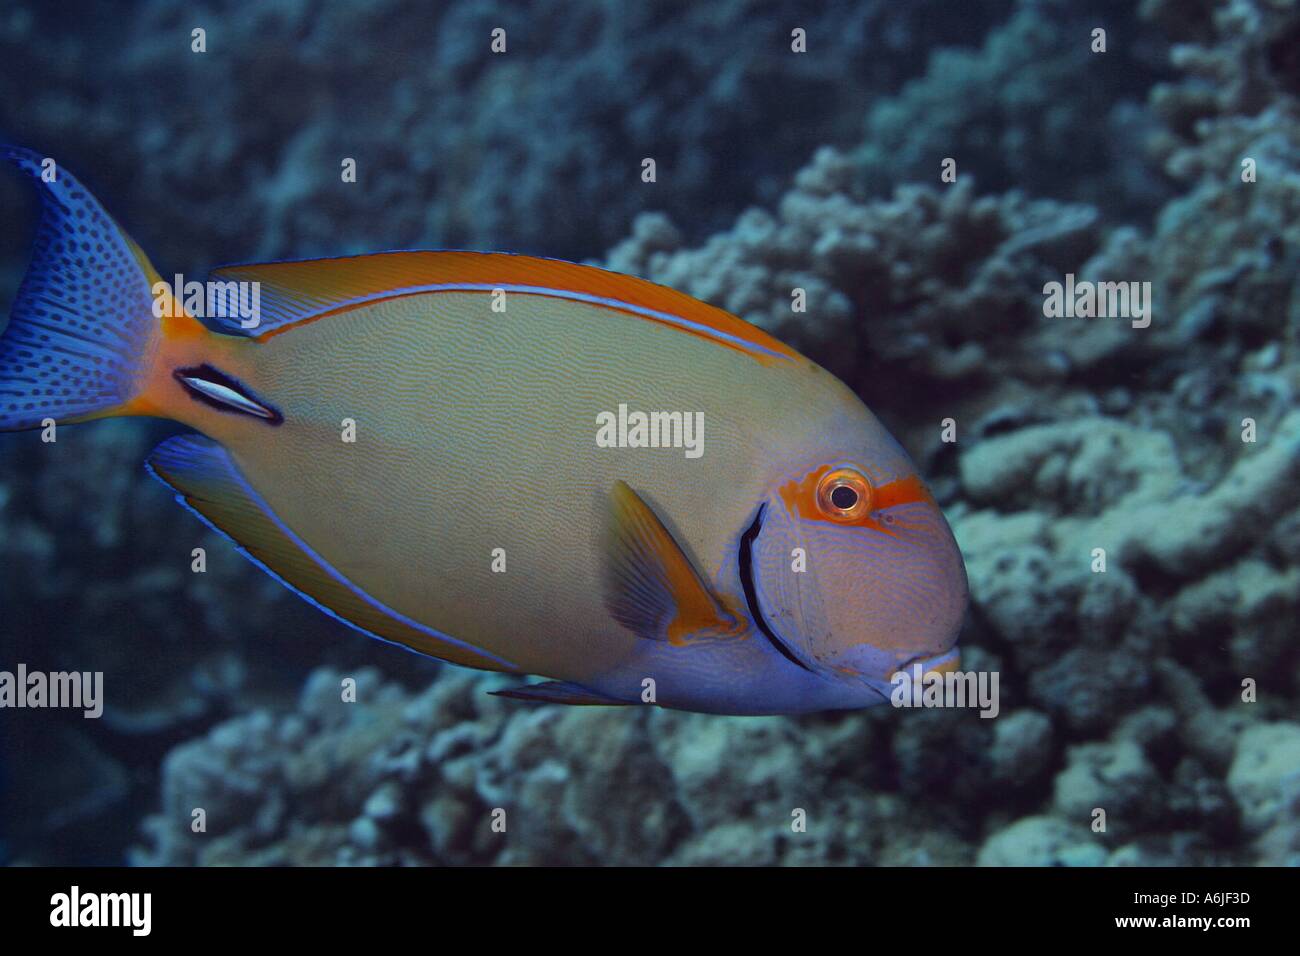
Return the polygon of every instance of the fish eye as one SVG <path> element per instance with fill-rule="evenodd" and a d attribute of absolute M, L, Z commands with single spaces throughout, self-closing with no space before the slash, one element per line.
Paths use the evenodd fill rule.
<path fill-rule="evenodd" d="M 843 468 L 832 471 L 821 479 L 817 491 L 817 504 L 822 513 L 833 520 L 844 521 L 856 520 L 870 511 L 872 494 L 871 486 L 861 474 L 851 469 Z"/>

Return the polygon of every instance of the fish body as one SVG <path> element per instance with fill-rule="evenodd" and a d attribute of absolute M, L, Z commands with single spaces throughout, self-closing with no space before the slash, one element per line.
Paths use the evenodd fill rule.
<path fill-rule="evenodd" d="M 502 253 L 414 252 L 218 269 L 219 281 L 256 284 L 263 306 L 255 328 L 230 319 L 201 323 L 181 309 L 148 261 L 77 182 L 62 172 L 59 184 L 41 183 L 47 203 L 32 269 L 0 346 L 0 428 L 29 428 L 50 413 L 60 421 L 147 414 L 179 421 L 199 433 L 170 439 L 151 456 L 149 467 L 194 513 L 235 540 L 250 558 L 328 613 L 370 634 L 461 665 L 552 679 L 508 695 L 570 703 L 644 703 L 715 713 L 789 713 L 864 706 L 886 698 L 890 673 L 913 660 L 938 669 L 955 666 L 953 646 L 966 603 L 965 571 L 948 527 L 902 449 L 849 389 L 824 370 L 753 326 L 674 291 L 591 267 Z M 663 439 L 681 438 L 693 423 L 692 447 L 627 447 L 627 419 L 659 412 Z M 65 245 L 88 220 L 103 255 L 90 262 Z M 65 375 L 38 348 L 51 330 L 74 369 Z M 50 406 L 44 383 L 68 385 L 71 407 Z M 6 157 L 39 179 L 37 157 L 10 147 Z M 91 280 L 60 280 L 70 255 Z M 93 330 L 104 321 L 117 323 L 107 347 Z M 859 499 L 843 513 L 827 496 Z"/>

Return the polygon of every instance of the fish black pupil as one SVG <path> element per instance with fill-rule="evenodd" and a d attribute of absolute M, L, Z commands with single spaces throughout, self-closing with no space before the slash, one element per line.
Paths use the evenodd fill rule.
<path fill-rule="evenodd" d="M 858 494 L 851 488 L 847 486 L 839 486 L 834 489 L 831 494 L 831 502 L 837 509 L 846 511 L 852 509 L 856 504 L 858 500 Z"/>

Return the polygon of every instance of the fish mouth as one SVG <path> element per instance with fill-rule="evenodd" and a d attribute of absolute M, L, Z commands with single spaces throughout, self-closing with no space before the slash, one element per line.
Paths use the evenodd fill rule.
<path fill-rule="evenodd" d="M 811 668 L 801 661 L 781 638 L 771 626 L 764 615 L 758 598 L 753 575 L 753 546 L 762 530 L 767 504 L 763 503 L 758 507 L 754 520 L 740 538 L 738 558 L 740 579 L 748 610 L 758 629 L 780 654 L 792 663 L 806 671 L 812 672 Z"/>

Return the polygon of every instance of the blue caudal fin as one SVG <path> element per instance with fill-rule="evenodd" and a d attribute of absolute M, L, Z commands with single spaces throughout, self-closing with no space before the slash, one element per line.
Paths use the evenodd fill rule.
<path fill-rule="evenodd" d="M 153 313 L 152 282 L 156 275 L 139 249 L 76 179 L 35 152 L 0 144 L 0 157 L 28 175 L 39 187 L 42 209 L 32 260 L 0 339 L 0 431 L 37 428 L 46 417 L 62 422 L 108 416 L 136 395 L 150 352 L 151 338 L 159 327 Z"/>

